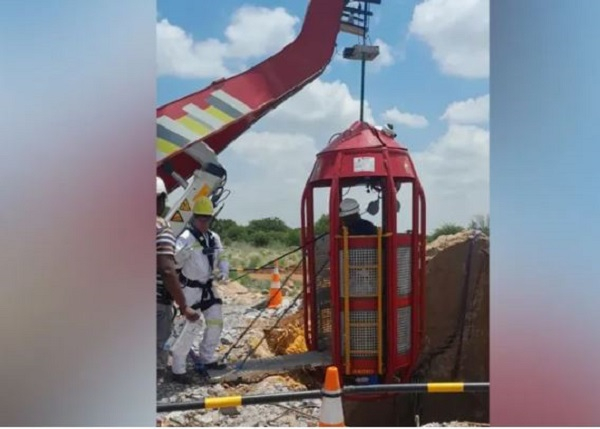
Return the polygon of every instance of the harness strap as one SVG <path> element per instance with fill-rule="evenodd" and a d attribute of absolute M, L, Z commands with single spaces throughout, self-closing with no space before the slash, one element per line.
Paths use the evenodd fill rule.
<path fill-rule="evenodd" d="M 216 304 L 223 304 L 222 298 L 217 298 L 214 294 L 212 280 L 206 283 L 202 283 L 195 281 L 191 281 L 181 274 L 182 282 L 186 286 L 184 287 L 198 288 L 202 289 L 202 293 L 200 301 L 196 303 L 191 306 L 192 309 L 204 311 Z"/>
<path fill-rule="evenodd" d="M 215 244 L 214 235 L 208 230 L 208 244 L 203 235 L 198 232 L 195 228 L 189 226 L 188 230 L 201 245 L 203 248 L 203 253 L 207 256 L 211 270 L 213 269 L 214 265 L 214 248 Z"/>
<path fill-rule="evenodd" d="M 201 283 L 201 282 L 188 279 L 180 272 L 180 279 L 184 287 L 200 288 L 202 289 L 202 293 L 200 302 L 196 303 L 191 306 L 191 309 L 204 311 L 216 304 L 223 304 L 222 299 L 216 298 L 214 294 L 212 280 L 210 280 L 206 283 Z M 214 236 L 209 230 L 208 235 L 208 244 L 204 236 L 201 234 L 194 228 L 187 228 L 188 230 L 201 245 L 203 248 L 203 253 L 207 256 L 211 271 L 214 266 L 214 249 L 215 243 Z"/>

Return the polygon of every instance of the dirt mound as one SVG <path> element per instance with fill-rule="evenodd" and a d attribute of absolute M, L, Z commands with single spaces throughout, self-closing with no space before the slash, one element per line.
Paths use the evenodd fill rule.
<path fill-rule="evenodd" d="M 220 291 L 222 291 L 226 295 L 232 295 L 245 294 L 249 292 L 248 288 L 236 281 L 229 281 L 224 284 L 219 286 Z"/>
<path fill-rule="evenodd" d="M 426 323 L 422 367 L 420 375 L 425 381 L 456 381 L 489 382 L 489 240 L 484 234 L 476 234 L 472 231 L 464 231 L 456 235 L 439 237 L 427 247 Z M 455 420 L 489 422 L 489 394 L 469 394 L 425 395 L 421 398 L 421 423 Z"/>
<path fill-rule="evenodd" d="M 427 262 L 440 252 L 445 250 L 450 247 L 461 244 L 468 240 L 472 234 L 472 231 L 465 230 L 456 234 L 452 235 L 441 236 L 427 245 L 426 256 Z"/>
<path fill-rule="evenodd" d="M 276 328 L 264 331 L 266 336 L 266 341 L 271 351 L 277 355 L 285 355 L 302 353 L 307 351 L 307 347 L 305 342 L 304 335 L 303 313 L 300 311 L 282 319 Z"/>

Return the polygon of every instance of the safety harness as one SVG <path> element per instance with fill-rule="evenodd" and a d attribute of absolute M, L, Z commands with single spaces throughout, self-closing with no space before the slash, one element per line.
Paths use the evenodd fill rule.
<path fill-rule="evenodd" d="M 216 304 L 223 304 L 222 300 L 214 296 L 212 277 L 208 282 L 204 283 L 186 278 L 180 270 L 179 273 L 180 281 L 183 287 L 199 288 L 202 289 L 201 301 L 191 306 L 192 309 L 204 311 Z M 211 268 L 214 267 L 215 239 L 213 232 L 208 230 L 208 240 L 198 231 L 194 228 L 187 228 L 187 229 L 201 245 L 203 249 L 203 254 L 207 256 Z"/>

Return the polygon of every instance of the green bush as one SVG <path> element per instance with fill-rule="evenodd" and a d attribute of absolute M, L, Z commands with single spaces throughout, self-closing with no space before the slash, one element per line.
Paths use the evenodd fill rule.
<path fill-rule="evenodd" d="M 253 220 L 249 222 L 248 229 L 253 231 L 274 232 L 288 232 L 289 228 L 281 219 L 277 218 L 262 218 L 264 219 Z"/>
<path fill-rule="evenodd" d="M 248 252 L 255 248 L 268 249 L 267 253 L 273 258 L 300 245 L 301 228 L 289 228 L 281 219 L 274 217 L 251 220 L 247 226 L 239 225 L 234 221 L 229 219 L 217 219 L 213 222 L 212 229 L 218 233 L 226 246 L 234 246 L 238 247 L 243 243 L 248 246 Z M 429 243 L 442 235 L 453 235 L 466 229 L 458 224 L 446 223 L 435 230 L 427 239 Z M 475 215 L 468 228 L 479 230 L 489 236 L 489 214 L 487 217 Z M 329 215 L 321 215 L 315 223 L 315 237 L 329 231 Z"/>
<path fill-rule="evenodd" d="M 248 266 L 243 268 L 257 268 L 261 266 L 262 264 L 261 262 L 263 258 L 261 255 L 257 254 L 252 254 L 248 262 Z"/>
<path fill-rule="evenodd" d="M 318 236 L 325 233 L 329 231 L 329 216 L 324 214 L 319 218 L 315 224 L 315 236 Z"/>
<path fill-rule="evenodd" d="M 271 241 L 269 235 L 266 233 L 262 231 L 258 231 L 254 233 L 253 233 L 250 238 L 250 243 L 257 247 L 265 247 L 269 245 Z"/>
<path fill-rule="evenodd" d="M 298 227 L 297 229 L 293 229 L 287 232 L 284 242 L 287 246 L 293 246 L 295 247 L 300 246 L 300 230 Z"/>
<path fill-rule="evenodd" d="M 427 242 L 431 242 L 441 236 L 447 235 L 451 235 L 456 234 L 464 230 L 465 228 L 459 225 L 448 223 L 446 223 L 436 229 L 433 234 L 429 236 Z"/>

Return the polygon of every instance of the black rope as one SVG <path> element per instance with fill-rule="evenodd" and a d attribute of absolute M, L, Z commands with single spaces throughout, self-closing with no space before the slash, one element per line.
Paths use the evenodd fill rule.
<path fill-rule="evenodd" d="M 268 267 L 287 256 L 301 250 L 308 245 L 313 243 L 317 241 L 321 238 L 329 234 L 329 231 L 318 236 L 304 245 L 302 245 L 266 263 L 260 267 L 247 269 L 248 272 L 239 277 L 231 280 L 234 281 L 238 281 L 254 272 Z"/>
<path fill-rule="evenodd" d="M 294 299 L 291 304 L 287 307 L 274 324 L 269 330 L 275 329 L 283 318 L 291 308 L 293 308 L 298 299 L 303 295 L 301 291 Z M 246 356 L 239 366 L 238 364 L 236 369 L 239 371 L 250 357 L 258 348 L 266 338 L 266 334 L 264 334 L 259 342 Z M 318 277 L 325 267 L 328 265 L 329 261 L 326 261 L 316 274 L 315 277 Z"/>
<path fill-rule="evenodd" d="M 233 343 L 224 355 L 222 359 L 224 362 L 229 355 L 247 333 L 257 320 L 260 318 L 271 302 L 271 300 L 276 296 L 271 296 L 267 301 L 264 308 L 260 310 L 260 311 L 257 315 L 252 321 L 240 335 L 237 340 Z M 303 261 L 301 260 L 296 266 L 292 272 L 283 280 L 282 286 L 286 284 L 291 277 L 297 270 L 301 265 Z"/>
<path fill-rule="evenodd" d="M 224 361 L 247 333 L 254 324 L 268 307 L 273 297 L 270 297 L 265 306 L 257 315 L 229 349 L 227 351 L 222 359 Z M 285 257 L 302 249 L 329 234 L 329 231 L 318 236 L 312 240 L 285 254 L 281 255 L 277 258 L 265 264 L 261 267 L 254 269 L 253 272 L 264 268 Z M 290 274 L 286 277 L 282 285 L 286 284 L 291 277 L 301 265 L 303 261 L 301 260 L 294 268 Z M 249 272 L 231 281 L 237 281 L 250 274 Z M 300 295 L 298 295 L 292 304 L 292 307 L 296 300 Z M 283 313 L 285 314 L 291 307 L 290 307 Z M 273 329 L 277 324 L 270 328 Z"/>
<path fill-rule="evenodd" d="M 261 339 L 253 349 L 249 351 L 249 352 L 240 364 L 236 365 L 236 370 L 241 370 L 247 361 L 251 356 L 258 348 L 266 338 L 266 334 L 263 334 Z M 277 327 L 279 323 L 287 313 L 295 304 L 302 294 L 302 292 L 296 296 L 292 302 L 280 316 L 275 323 L 270 329 L 271 330 Z"/>

